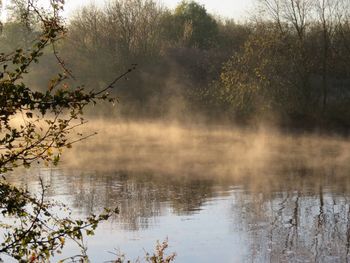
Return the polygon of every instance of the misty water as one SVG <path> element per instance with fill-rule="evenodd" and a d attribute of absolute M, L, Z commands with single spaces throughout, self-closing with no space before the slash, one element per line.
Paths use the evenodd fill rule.
<path fill-rule="evenodd" d="M 350 176 L 350 144 L 346 138 L 306 134 L 288 135 L 264 127 L 248 130 L 222 126 L 180 125 L 176 123 L 149 122 L 107 123 L 100 121 L 89 125 L 87 130 L 99 130 L 99 135 L 74 147 L 67 152 L 59 167 L 33 169 L 10 178 L 34 192 L 39 190 L 39 176 L 44 179 L 45 184 L 50 185 L 48 197 L 66 203 L 78 217 L 101 211 L 105 207 L 120 207 L 120 213 L 99 226 L 95 236 L 87 239 L 88 251 L 92 262 L 102 262 L 115 259 L 115 254 L 122 253 L 132 260 L 143 259 L 146 251 L 152 252 L 157 241 L 168 239 L 169 245 L 167 253 L 176 252 L 176 262 L 346 262 L 350 257 Z M 74 254 L 76 250 L 70 246 L 64 251 L 64 255 Z"/>

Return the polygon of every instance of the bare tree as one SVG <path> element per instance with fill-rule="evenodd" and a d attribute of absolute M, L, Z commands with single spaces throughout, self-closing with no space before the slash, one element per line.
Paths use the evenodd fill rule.
<path fill-rule="evenodd" d="M 114 41 L 118 47 L 117 55 L 121 58 L 125 57 L 129 58 L 135 56 L 147 54 L 150 56 L 156 55 L 155 53 L 159 52 L 160 48 L 160 32 L 161 28 L 160 24 L 163 11 L 162 7 L 157 5 L 153 0 L 115 0 L 107 4 L 105 11 L 105 15 L 107 24 L 108 32 L 110 32 Z"/>

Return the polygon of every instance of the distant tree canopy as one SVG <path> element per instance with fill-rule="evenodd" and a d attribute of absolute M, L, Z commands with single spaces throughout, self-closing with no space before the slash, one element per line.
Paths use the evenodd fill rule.
<path fill-rule="evenodd" d="M 207 13 L 205 7 L 193 1 L 189 2 L 183 0 L 176 8 L 172 18 L 174 27 L 175 39 L 178 41 L 182 41 L 182 44 L 187 47 L 192 47 L 202 49 L 207 49 L 215 46 L 217 41 L 218 33 L 218 26 L 216 21 L 211 15 Z"/>
<path fill-rule="evenodd" d="M 236 21 L 214 17 L 201 5 L 193 1 L 182 1 L 172 11 L 152 0 L 109 0 L 103 8 L 91 5 L 79 9 L 69 20 L 67 38 L 57 43 L 56 47 L 62 57 L 68 58 L 68 64 L 77 78 L 86 84 L 103 87 L 113 78 L 115 72 L 121 72 L 133 63 L 140 65 L 129 81 L 122 81 L 114 93 L 121 101 L 119 112 L 123 115 L 157 117 L 166 115 L 171 112 L 195 112 L 217 120 L 216 116 L 245 121 L 271 115 L 291 124 L 298 120 L 316 123 L 337 123 L 345 126 L 349 124 L 349 114 L 347 107 L 349 96 L 349 78 L 350 25 L 348 0 L 331 1 L 305 0 L 256 0 L 259 11 L 251 17 L 250 22 L 240 23 Z M 29 32 L 20 17 L 15 17 L 4 25 L 0 46 L 7 50 L 12 47 L 14 42 L 24 44 L 37 35 L 37 29 L 32 18 Z M 46 62 L 33 69 L 32 76 L 49 75 L 44 72 L 53 72 L 58 69 L 53 62 L 55 55 L 49 52 L 42 59 Z M 40 85 L 39 78 L 27 78 L 29 82 Z"/>
<path fill-rule="evenodd" d="M 347 105 L 350 100 L 349 94 L 350 74 L 348 61 L 350 57 L 349 48 L 349 22 L 348 1 L 325 1 L 261 0 L 264 19 L 259 19 L 253 28 L 252 33 L 240 50 L 224 66 L 219 85 L 224 103 L 232 105 L 234 113 L 252 116 L 271 112 L 277 113 L 284 118 L 306 118 L 310 121 L 333 119 L 338 122 L 349 123 L 349 111 Z"/>
<path fill-rule="evenodd" d="M 225 24 L 217 21 L 207 13 L 204 7 L 194 2 L 183 2 L 174 10 L 169 10 L 151 0 L 108 1 L 102 8 L 92 5 L 82 8 L 72 17 L 68 26 L 69 30 L 67 41 L 62 42 L 60 48 L 62 56 L 69 58 L 70 66 L 78 79 L 82 79 L 86 83 L 93 83 L 97 85 L 105 85 L 104 81 L 113 78 L 113 72 L 121 71 L 131 63 L 139 64 L 139 72 L 132 77 L 128 82 L 123 83 L 116 92 L 121 101 L 128 102 L 121 104 L 121 109 L 127 103 L 137 114 L 156 115 L 166 111 L 171 99 L 182 94 L 194 94 L 190 89 L 185 89 L 183 82 L 189 83 L 216 78 L 221 65 L 225 58 L 222 53 L 233 53 L 229 49 L 212 51 L 218 45 L 219 23 L 223 30 L 234 24 Z M 216 65 L 208 65 L 211 55 Z M 179 83 L 176 88 L 172 85 L 175 81 Z M 243 41 L 241 31 L 239 41 Z M 187 63 L 192 56 L 191 64 Z M 208 76 L 203 79 L 203 74 Z"/>

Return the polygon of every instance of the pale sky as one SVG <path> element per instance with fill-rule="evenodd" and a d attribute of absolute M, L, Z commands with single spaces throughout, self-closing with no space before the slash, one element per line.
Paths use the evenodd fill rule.
<path fill-rule="evenodd" d="M 197 0 L 196 2 L 204 5 L 209 12 L 218 15 L 228 18 L 233 18 L 236 20 L 240 20 L 244 19 L 247 15 L 247 13 L 252 7 L 254 0 Z M 103 5 L 106 0 L 66 0 L 66 11 L 68 15 L 72 10 L 78 7 L 92 2 L 98 5 L 100 4 Z M 171 8 L 173 8 L 182 0 L 155 0 Z"/>

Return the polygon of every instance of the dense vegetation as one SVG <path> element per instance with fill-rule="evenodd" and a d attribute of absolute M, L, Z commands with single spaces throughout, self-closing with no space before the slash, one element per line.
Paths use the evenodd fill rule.
<path fill-rule="evenodd" d="M 39 86 L 47 80 L 41 76 L 50 76 L 56 69 L 54 59 L 57 55 L 68 60 L 67 69 L 72 70 L 77 81 L 90 86 L 105 86 L 118 72 L 122 72 L 133 64 L 138 64 L 138 70 L 133 73 L 128 81 L 123 81 L 119 87 L 113 91 L 122 102 L 117 111 L 124 116 L 151 117 L 178 117 L 190 112 L 195 116 L 204 116 L 208 119 L 228 119 L 242 122 L 271 121 L 290 127 L 307 127 L 324 126 L 348 127 L 350 118 L 348 109 L 350 77 L 350 24 L 349 1 L 313 0 L 256 0 L 260 11 L 246 23 L 215 17 L 206 11 L 205 7 L 195 2 L 182 1 L 174 10 L 170 10 L 152 0 L 110 0 L 103 8 L 91 5 L 76 11 L 75 15 L 68 20 L 68 37 L 56 45 L 56 51 L 47 53 L 42 64 L 35 68 L 29 83 Z M 11 19 L 4 24 L 0 44 L 1 50 L 7 50 L 16 45 L 27 45 L 37 35 L 36 21 L 24 23 L 15 10 Z M 111 110 L 100 110 L 101 114 L 112 116 Z"/>
<path fill-rule="evenodd" d="M 70 210 L 62 204 L 47 200 L 46 192 L 47 187 L 40 179 L 39 191 L 34 194 L 27 190 L 16 187 L 7 180 L 6 175 L 19 167 L 29 167 L 34 164 L 57 164 L 63 149 L 89 136 L 74 133 L 74 127 L 84 124 L 83 110 L 88 104 L 103 100 L 111 99 L 105 92 L 113 86 L 107 86 L 103 89 L 88 91 L 80 87 L 69 88 L 64 82 L 69 76 L 62 60 L 57 57 L 57 64 L 62 68 L 61 73 L 52 76 L 51 80 L 43 91 L 37 90 L 25 84 L 24 78 L 31 72 L 31 66 L 35 63 L 39 63 L 44 51 L 55 44 L 66 32 L 59 15 L 65 1 L 59 0 L 53 0 L 50 7 L 46 10 L 39 8 L 34 1 L 26 1 L 25 10 L 20 10 L 21 17 L 25 23 L 35 18 L 38 27 L 32 40 L 24 38 L 16 44 L 28 44 L 28 48 L 13 48 L 0 54 L 0 166 L 0 213 L 1 217 L 0 261 L 4 262 L 12 258 L 20 262 L 46 262 L 53 256 L 61 253 L 67 239 L 75 242 L 81 249 L 81 254 L 60 261 L 87 261 L 86 249 L 83 240 L 84 235 L 92 235 L 99 222 L 106 220 L 113 214 L 119 211 L 106 209 L 100 216 L 92 214 L 84 220 L 71 217 Z"/>

